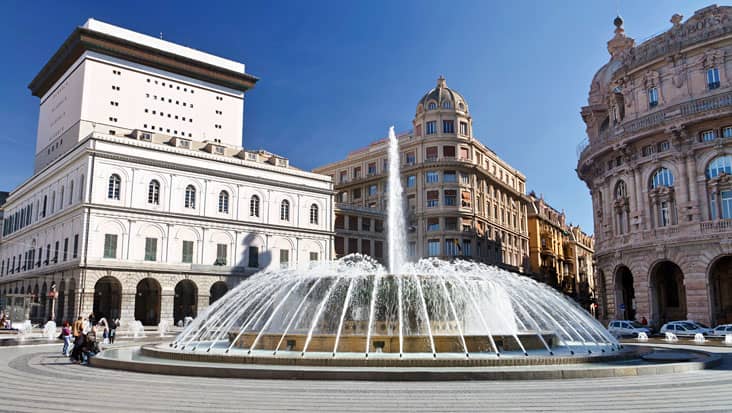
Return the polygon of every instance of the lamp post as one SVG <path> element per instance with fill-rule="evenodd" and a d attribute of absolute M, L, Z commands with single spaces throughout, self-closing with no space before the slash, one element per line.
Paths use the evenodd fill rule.
<path fill-rule="evenodd" d="M 56 284 L 52 282 L 48 296 L 51 300 L 51 311 L 49 319 L 53 321 L 55 321 L 55 313 L 56 299 L 58 295 L 58 293 L 56 290 Z"/>

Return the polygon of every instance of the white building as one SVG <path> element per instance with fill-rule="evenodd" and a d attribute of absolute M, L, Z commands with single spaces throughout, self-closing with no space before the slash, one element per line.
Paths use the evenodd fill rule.
<path fill-rule="evenodd" d="M 283 267 L 330 259 L 332 244 L 332 183 L 329 177 L 292 168 L 286 159 L 264 151 L 249 151 L 242 148 L 244 94 L 257 81 L 242 64 L 90 19 L 73 33 L 30 84 L 31 91 L 41 99 L 34 175 L 11 193 L 4 207 L 3 234 L 0 244 L 0 294 L 30 294 L 35 304 L 31 316 L 38 321 L 52 316 L 58 321 L 89 314 L 141 320 L 145 324 L 157 324 L 162 318 L 173 322 L 198 312 L 246 276 L 262 269 Z M 58 295 L 54 302 L 48 297 L 54 285 Z"/>

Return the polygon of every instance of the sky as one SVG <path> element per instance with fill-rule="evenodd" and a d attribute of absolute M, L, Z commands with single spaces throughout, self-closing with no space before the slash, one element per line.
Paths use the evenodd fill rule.
<path fill-rule="evenodd" d="M 605 44 L 613 35 L 613 20 L 619 11 L 625 21 L 626 34 L 639 42 L 670 28 L 669 18 L 676 12 L 687 18 L 710 2 L 669 0 L 465 1 L 381 1 L 181 1 L 64 2 L 59 1 L 4 1 L 0 25 L 0 160 L 0 190 L 10 191 L 32 175 L 39 102 L 26 87 L 71 32 L 90 17 L 153 36 L 162 35 L 167 40 L 247 64 L 245 70 L 261 79 L 247 95 L 245 109 L 244 148 L 265 149 L 289 158 L 293 166 L 308 170 L 342 159 L 350 152 L 386 136 L 388 127 L 394 125 L 397 131 L 409 131 L 418 100 L 435 85 L 439 75 L 445 75 L 448 86 L 463 94 L 469 104 L 475 136 L 527 177 L 527 190 L 542 194 L 548 203 L 567 214 L 567 221 L 593 232 L 591 200 L 587 186 L 576 177 L 577 146 L 586 136 L 579 109 L 587 103 L 590 81 L 597 70 L 610 59 Z"/>

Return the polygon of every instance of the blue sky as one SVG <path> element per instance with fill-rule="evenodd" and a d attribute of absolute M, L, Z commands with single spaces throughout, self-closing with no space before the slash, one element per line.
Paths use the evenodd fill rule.
<path fill-rule="evenodd" d="M 349 152 L 385 136 L 390 124 L 400 131 L 409 129 L 418 99 L 433 86 L 440 73 L 446 77 L 448 85 L 463 94 L 470 105 L 475 136 L 527 176 L 527 189 L 540 193 L 556 208 L 566 210 L 568 220 L 592 231 L 591 200 L 586 186 L 576 176 L 576 146 L 586 135 L 579 111 L 586 103 L 591 77 L 609 59 L 605 43 L 614 35 L 612 21 L 619 9 L 624 19 L 627 34 L 638 41 L 670 28 L 669 17 L 676 12 L 688 17 L 710 3 L 690 0 L 540 1 L 321 1 L 157 2 L 5 1 L 0 23 L 0 94 L 0 190 L 11 190 L 32 174 L 39 101 L 26 89 L 29 82 L 75 28 L 91 17 L 154 36 L 163 31 L 164 39 L 246 63 L 247 71 L 262 79 L 248 95 L 245 112 L 244 146 L 253 149 L 263 148 L 288 157 L 294 165 L 307 170 L 343 158 Z"/>

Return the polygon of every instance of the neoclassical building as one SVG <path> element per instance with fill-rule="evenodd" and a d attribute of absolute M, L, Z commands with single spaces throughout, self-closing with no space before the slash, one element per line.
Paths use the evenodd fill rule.
<path fill-rule="evenodd" d="M 693 319 L 714 324 L 732 322 L 732 7 L 715 6 L 700 9 L 685 21 L 678 13 L 671 17 L 671 27 L 664 32 L 638 45 L 624 33 L 622 18 L 615 18 L 615 36 L 608 43 L 610 61 L 598 71 L 592 81 L 588 102 L 581 112 L 587 127 L 588 140 L 579 147 L 578 176 L 590 187 L 593 203 L 596 241 L 597 283 L 601 298 L 601 313 L 604 319 L 647 319 L 656 326 L 668 320 Z"/>
<path fill-rule="evenodd" d="M 444 78 L 440 76 L 435 87 L 427 92 L 418 102 L 413 120 L 413 129 L 398 136 L 401 155 L 401 173 L 407 209 L 409 258 L 432 257 L 452 258 L 458 256 L 522 271 L 528 268 L 527 200 L 525 194 L 525 176 L 500 158 L 473 135 L 472 122 L 468 104 L 462 95 L 447 86 Z M 335 250 L 337 256 L 355 252 L 371 255 L 381 260 L 385 259 L 383 226 L 387 199 L 387 165 L 388 139 L 382 139 L 349 154 L 346 159 L 317 168 L 313 172 L 328 175 L 334 180 L 336 193 Z"/>
<path fill-rule="evenodd" d="M 2 209 L 4 215 L 0 252 L 0 295 L 6 308 L 16 298 L 31 299 L 30 317 L 36 321 L 69 319 L 90 313 L 153 325 L 163 320 L 176 321 L 195 315 L 245 277 L 261 269 L 309 265 L 310 261 L 331 260 L 333 221 L 331 178 L 293 168 L 285 158 L 263 151 L 254 151 L 242 148 L 244 93 L 258 81 L 242 64 L 91 19 L 71 34 L 28 87 L 40 102 L 34 175 L 12 191 Z"/>

